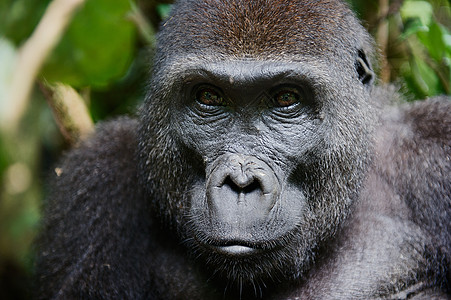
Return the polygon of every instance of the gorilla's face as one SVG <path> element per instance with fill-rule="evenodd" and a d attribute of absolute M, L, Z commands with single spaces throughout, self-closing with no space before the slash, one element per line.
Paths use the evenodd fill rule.
<path fill-rule="evenodd" d="M 365 173 L 371 144 L 371 133 L 375 117 L 369 98 L 372 74 L 363 50 L 369 48 L 364 35 L 360 42 L 354 34 L 362 34 L 363 30 L 345 8 L 333 18 L 344 18 L 335 21 L 320 15 L 309 16 L 317 7 L 306 8 L 306 18 L 326 18 L 307 28 L 301 17 L 273 18 L 271 2 L 259 1 L 261 14 L 268 14 L 269 27 L 287 31 L 278 45 L 280 52 L 267 48 L 268 35 L 246 37 L 242 31 L 231 28 L 238 23 L 216 24 L 229 19 L 218 18 L 218 11 L 192 16 L 197 10 L 180 8 L 165 25 L 156 59 L 156 65 L 148 100 L 143 107 L 140 134 L 141 178 L 148 189 L 153 206 L 158 210 L 165 226 L 176 228 L 181 238 L 192 252 L 218 275 L 241 283 L 258 281 L 283 276 L 299 276 L 313 258 L 313 252 L 324 241 L 333 236 L 347 214 Z M 348 28 L 356 27 L 345 35 L 336 37 L 321 26 L 330 22 Z M 238 10 L 233 15 L 246 14 L 245 20 L 252 22 L 252 11 Z M 315 29 L 316 24 L 331 40 L 321 39 Z M 232 35 L 234 47 L 229 48 L 223 39 Z M 294 31 L 293 19 L 308 33 Z M 301 14 L 304 1 L 290 13 Z M 196 22 L 210 25 L 198 32 Z M 240 1 L 241 5 L 230 9 L 245 7 L 252 2 Z M 320 5 L 331 5 L 327 1 Z"/>
<path fill-rule="evenodd" d="M 201 170 L 193 179 L 189 193 L 190 204 L 189 212 L 196 242 L 205 250 L 232 257 L 240 257 L 274 250 L 290 239 L 297 226 L 304 222 L 307 211 L 307 191 L 304 180 L 300 180 L 298 172 L 307 167 L 313 149 L 321 147 L 323 140 L 322 122 L 313 88 L 304 74 L 298 74 L 291 66 L 278 63 L 235 62 L 227 61 L 198 66 L 184 75 L 180 93 L 184 98 L 183 104 L 175 109 L 174 119 L 180 121 L 174 126 L 179 142 L 196 154 L 189 161 L 192 168 L 201 165 Z"/>
<path fill-rule="evenodd" d="M 356 88 L 348 89 L 334 76 L 338 71 L 326 63 L 292 62 L 266 62 L 247 60 L 205 62 L 198 60 L 194 63 L 183 62 L 184 70 L 178 63 L 168 69 L 177 80 L 169 84 L 167 90 L 149 111 L 154 117 L 149 121 L 146 134 L 156 146 L 146 158 L 149 165 L 155 165 L 156 172 L 152 170 L 146 173 L 160 208 L 176 224 L 190 248 L 217 272 L 231 279 L 255 281 L 278 274 L 299 274 L 311 258 L 311 253 L 320 242 L 333 234 L 344 217 L 363 177 L 367 158 L 370 122 L 369 109 L 354 109 L 366 102 L 366 89 L 359 83 L 358 72 L 354 69 L 352 74 L 343 74 L 360 84 Z"/>

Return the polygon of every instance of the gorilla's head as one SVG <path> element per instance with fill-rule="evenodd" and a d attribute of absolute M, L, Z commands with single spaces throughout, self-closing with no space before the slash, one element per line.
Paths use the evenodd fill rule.
<path fill-rule="evenodd" d="M 150 92 L 141 111 L 140 144 L 140 176 L 148 191 L 153 208 L 158 211 L 164 226 L 175 231 L 190 251 L 219 277 L 242 283 L 254 283 L 282 276 L 299 276 L 312 260 L 316 249 L 333 236 L 351 209 L 369 162 L 372 131 L 376 117 L 370 98 L 373 82 L 370 59 L 373 55 L 371 40 L 347 6 L 340 1 L 326 0 L 311 1 L 273 0 L 185 0 L 175 5 L 171 15 L 161 26 Z"/>

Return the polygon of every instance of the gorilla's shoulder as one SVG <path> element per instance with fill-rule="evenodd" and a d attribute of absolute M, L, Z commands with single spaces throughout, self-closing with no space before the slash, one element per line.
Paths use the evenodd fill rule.
<path fill-rule="evenodd" d="M 42 221 L 43 230 L 35 244 L 42 250 L 36 261 L 37 268 L 36 279 L 36 286 L 41 299 L 49 299 L 60 293 L 64 293 L 64 299 L 137 299 L 144 289 L 140 284 L 146 276 L 146 268 L 140 268 L 138 264 L 145 264 L 146 260 L 145 252 L 148 248 L 150 222 L 142 190 L 137 183 L 136 150 L 137 144 L 136 137 L 137 121 L 127 118 L 122 118 L 99 124 L 91 137 L 65 154 L 62 160 L 56 167 L 44 207 L 45 216 Z M 141 258 L 136 260 L 135 255 Z M 97 280 L 91 278 L 103 278 Z"/>
<path fill-rule="evenodd" d="M 407 105 L 401 108 L 403 112 L 403 120 L 411 127 L 414 132 L 415 136 L 419 141 L 434 144 L 439 144 L 443 143 L 443 146 L 450 146 L 451 136 L 451 98 L 443 96 L 432 98 L 425 101 L 417 101 L 410 105 Z"/>
<path fill-rule="evenodd" d="M 380 160 L 393 162 L 401 164 L 401 167 L 415 167 L 419 169 L 436 166 L 438 162 L 447 162 L 448 166 L 450 162 L 451 130 L 451 99 L 443 96 L 401 105 L 397 107 L 389 107 L 384 110 L 380 127 L 377 132 L 376 137 L 376 151 Z M 389 167 L 390 164 L 379 162 L 383 167 Z M 393 174 L 401 174 L 403 173 L 393 170 Z"/>
<path fill-rule="evenodd" d="M 391 185 L 393 189 L 412 210 L 414 221 L 423 224 L 423 228 L 437 235 L 437 240 L 444 244 L 446 249 L 451 249 L 451 206 L 451 182 L 449 178 L 451 171 L 451 100 L 445 96 L 403 105 L 388 110 L 383 118 L 382 125 L 378 131 L 376 138 L 376 150 L 377 156 L 375 166 L 381 176 Z"/>
<path fill-rule="evenodd" d="M 64 155 L 62 160 L 55 170 L 57 177 L 55 181 L 56 189 L 53 196 L 56 199 L 61 198 L 60 194 L 65 195 L 70 195 L 78 200 L 90 198 L 102 195 L 111 199 L 118 197 L 114 193 L 124 193 L 126 189 L 136 186 L 137 176 L 137 160 L 136 156 L 137 140 L 137 130 L 138 122 L 134 119 L 122 117 L 118 119 L 98 124 L 95 133 L 85 141 Z"/>
<path fill-rule="evenodd" d="M 95 133 L 78 147 L 73 152 L 89 152 L 94 151 L 100 154 L 111 155 L 120 152 L 126 153 L 132 151 L 136 151 L 137 141 L 137 134 L 138 120 L 127 117 L 121 117 L 116 119 L 99 123 L 96 127 Z"/>
<path fill-rule="evenodd" d="M 100 123 L 96 127 L 95 133 L 85 141 L 65 155 L 65 161 L 77 160 L 78 157 L 82 156 L 85 163 L 93 162 L 98 163 L 106 162 L 114 164 L 134 161 L 133 155 L 134 157 L 137 145 L 137 130 L 138 124 L 137 120 L 126 117 L 122 117 L 117 119 Z"/>

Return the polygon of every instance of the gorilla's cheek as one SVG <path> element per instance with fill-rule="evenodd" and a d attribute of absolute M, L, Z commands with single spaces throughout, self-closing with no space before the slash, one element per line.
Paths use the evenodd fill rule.
<path fill-rule="evenodd" d="M 228 254 L 240 254 L 280 246 L 293 231 L 302 219 L 303 211 L 306 203 L 304 193 L 298 188 L 285 184 L 285 176 L 276 172 L 266 163 L 256 157 L 230 153 L 219 156 L 207 169 L 205 182 L 197 182 L 190 193 L 191 206 L 190 211 L 192 222 L 194 238 L 201 244 L 215 248 Z"/>

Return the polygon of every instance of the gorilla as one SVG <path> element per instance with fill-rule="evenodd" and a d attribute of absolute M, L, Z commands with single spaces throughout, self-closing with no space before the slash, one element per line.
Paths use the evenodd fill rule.
<path fill-rule="evenodd" d="M 36 298 L 41 299 L 451 299 L 451 101 L 444 96 L 411 104 L 400 104 L 396 91 L 389 87 L 375 84 L 374 68 L 377 57 L 373 41 L 346 4 L 338 0 L 180 0 L 161 26 L 149 90 L 136 119 L 124 117 L 99 125 L 94 135 L 75 149 L 66 154 L 52 182 L 46 206 L 36 265 Z"/>

